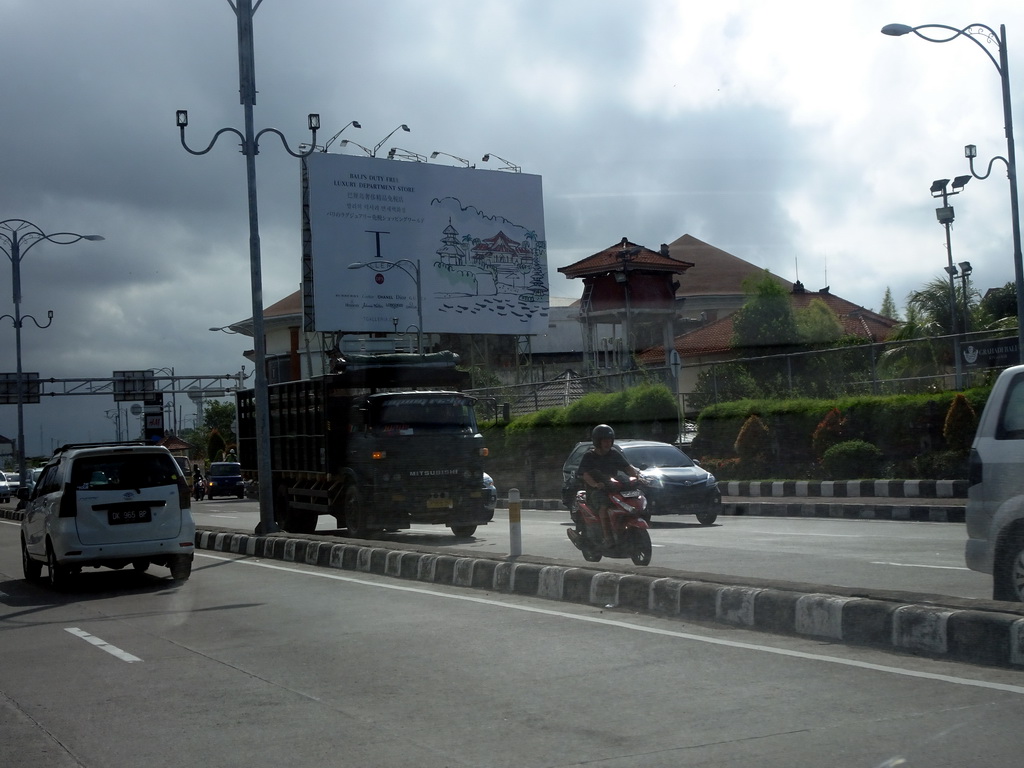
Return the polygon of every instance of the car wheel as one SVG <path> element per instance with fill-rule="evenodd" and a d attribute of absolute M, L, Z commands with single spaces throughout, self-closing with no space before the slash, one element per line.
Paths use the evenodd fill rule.
<path fill-rule="evenodd" d="M 650 564 L 652 557 L 652 543 L 647 529 L 639 528 L 634 528 L 632 531 L 632 544 L 631 559 L 634 564 L 640 566 L 645 566 Z"/>
<path fill-rule="evenodd" d="M 21 540 L 22 560 L 24 578 L 28 581 L 32 582 L 36 582 L 41 579 L 42 563 L 31 558 L 28 552 L 24 536 Z"/>
<path fill-rule="evenodd" d="M 62 591 L 66 589 L 70 584 L 72 571 L 68 566 L 59 564 L 51 544 L 47 542 L 47 556 L 48 578 L 50 587 L 55 590 Z"/>
<path fill-rule="evenodd" d="M 704 510 L 696 513 L 696 517 L 699 523 L 704 526 L 709 526 L 715 523 L 720 513 L 721 507 L 721 496 L 717 493 Z"/>
<path fill-rule="evenodd" d="M 175 581 L 183 582 L 189 579 L 191 572 L 193 559 L 193 555 L 177 555 L 172 558 L 169 564 L 171 578 Z"/>
<path fill-rule="evenodd" d="M 458 537 L 467 538 L 473 536 L 477 528 L 477 525 L 453 525 L 451 528 L 453 534 Z"/>
<path fill-rule="evenodd" d="M 997 600 L 1019 602 L 1024 601 L 1024 530 L 1015 530 L 1008 536 L 1007 540 L 999 549 L 993 571 L 993 599 Z"/>

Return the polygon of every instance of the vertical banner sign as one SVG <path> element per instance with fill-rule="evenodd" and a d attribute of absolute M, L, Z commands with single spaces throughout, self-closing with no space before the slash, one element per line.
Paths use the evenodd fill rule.
<path fill-rule="evenodd" d="M 541 179 L 535 175 L 315 152 L 303 161 L 303 294 L 306 329 L 327 332 L 405 332 L 414 327 L 425 333 L 493 334 L 529 335 L 546 331 L 549 295 Z"/>

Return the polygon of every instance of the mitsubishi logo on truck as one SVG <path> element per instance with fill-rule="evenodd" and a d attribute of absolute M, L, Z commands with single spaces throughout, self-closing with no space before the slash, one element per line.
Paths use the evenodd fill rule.
<path fill-rule="evenodd" d="M 459 469 L 436 469 L 432 470 L 416 470 L 408 472 L 410 477 L 446 476 L 460 474 L 461 470 Z"/>

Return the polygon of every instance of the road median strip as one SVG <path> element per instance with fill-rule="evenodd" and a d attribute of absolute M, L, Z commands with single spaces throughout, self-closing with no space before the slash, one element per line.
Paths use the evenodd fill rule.
<path fill-rule="evenodd" d="M 915 595 L 893 592 L 865 596 L 864 590 L 846 590 L 849 594 L 825 593 L 820 586 L 768 581 L 752 586 L 752 580 L 673 572 L 652 568 L 642 573 L 612 571 L 568 565 L 540 558 L 504 558 L 408 549 L 399 544 L 280 533 L 264 536 L 200 528 L 196 535 L 196 548 L 423 582 L 605 607 L 671 618 L 719 623 L 772 633 L 819 639 L 988 666 L 1024 668 L 1024 607 L 1006 603 Z"/>

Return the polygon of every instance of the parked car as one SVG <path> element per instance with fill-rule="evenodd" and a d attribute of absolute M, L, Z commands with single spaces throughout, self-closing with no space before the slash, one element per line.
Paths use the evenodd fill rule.
<path fill-rule="evenodd" d="M 19 496 L 26 500 L 21 528 L 21 543 L 24 577 L 30 581 L 38 580 L 46 564 L 50 586 L 60 590 L 84 567 L 108 567 L 118 569 L 130 565 L 143 572 L 152 564 L 169 567 L 173 580 L 183 581 L 189 578 L 194 551 L 195 525 L 191 514 L 189 489 L 181 472 L 166 448 L 147 445 L 89 445 L 67 445 L 58 450 L 44 468 L 34 491 L 19 489 Z"/>
<path fill-rule="evenodd" d="M 716 521 L 721 508 L 721 495 L 716 478 L 674 445 L 653 441 L 630 439 L 617 439 L 613 448 L 621 452 L 631 464 L 642 471 L 649 484 L 643 489 L 648 501 L 647 515 L 659 515 L 693 513 L 702 525 L 711 525 Z M 581 442 L 576 445 L 563 465 L 562 502 L 569 510 L 573 510 L 576 491 L 582 487 L 577 471 L 583 454 L 592 446 L 592 442 Z"/>
<path fill-rule="evenodd" d="M 207 491 L 207 498 L 211 499 L 217 496 L 234 496 L 240 499 L 246 494 L 241 472 L 240 462 L 212 462 L 206 475 Z"/>
<path fill-rule="evenodd" d="M 978 423 L 969 458 L 969 484 L 965 518 L 968 538 L 965 547 L 965 561 L 970 569 L 993 575 L 993 600 L 1024 601 L 1024 365 L 1006 368 L 996 380 Z"/>

